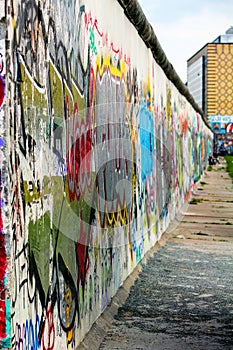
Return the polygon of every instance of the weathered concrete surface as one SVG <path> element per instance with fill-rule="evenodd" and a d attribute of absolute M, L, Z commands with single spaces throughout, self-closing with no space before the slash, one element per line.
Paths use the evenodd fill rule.
<path fill-rule="evenodd" d="M 116 297 L 80 347 L 80 349 L 99 349 L 103 350 L 124 349 L 144 349 L 163 350 L 167 349 L 192 350 L 233 350 L 233 184 L 222 166 L 216 166 L 212 172 L 206 172 L 193 196 L 193 200 L 201 202 L 189 205 L 188 210 L 179 224 L 170 229 L 161 242 L 162 246 L 151 251 L 146 263 L 142 264 L 142 269 L 138 268 L 118 293 Z"/>

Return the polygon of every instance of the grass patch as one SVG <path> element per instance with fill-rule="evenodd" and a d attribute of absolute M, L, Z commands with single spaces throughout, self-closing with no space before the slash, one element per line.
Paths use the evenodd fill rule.
<path fill-rule="evenodd" d="M 208 171 L 212 171 L 213 169 L 214 168 L 210 165 L 208 165 L 207 170 Z"/>
<path fill-rule="evenodd" d="M 201 198 L 192 198 L 189 203 L 190 204 L 196 204 L 201 202 L 204 200 Z"/>
<path fill-rule="evenodd" d="M 200 181 L 201 186 L 202 185 L 206 185 L 207 183 L 204 181 Z"/>
<path fill-rule="evenodd" d="M 213 241 L 222 242 L 229 242 L 227 240 L 221 239 L 213 239 Z"/>
<path fill-rule="evenodd" d="M 201 231 L 197 232 L 193 232 L 192 235 L 203 236 L 214 236 L 211 234 L 205 233 Z"/>
<path fill-rule="evenodd" d="M 227 164 L 226 170 L 229 174 L 233 181 L 233 156 L 228 155 L 224 157 Z"/>

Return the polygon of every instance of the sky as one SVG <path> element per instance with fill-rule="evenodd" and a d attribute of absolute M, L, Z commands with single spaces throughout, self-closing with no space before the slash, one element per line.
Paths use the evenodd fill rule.
<path fill-rule="evenodd" d="M 191 57 L 204 46 L 226 32 L 233 24 L 233 0 L 193 0 L 189 1 L 185 0 L 138 0 L 141 7 L 148 20 L 152 26 L 157 37 L 168 59 L 175 69 L 184 84 L 187 80 L 187 60 Z"/>

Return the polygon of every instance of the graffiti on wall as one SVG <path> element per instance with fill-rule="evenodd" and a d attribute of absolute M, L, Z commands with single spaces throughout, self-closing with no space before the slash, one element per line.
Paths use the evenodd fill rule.
<path fill-rule="evenodd" d="M 4 220 L 5 200 L 4 195 L 6 174 L 5 176 L 5 134 L 4 125 L 5 97 L 6 93 L 5 82 L 5 42 L 2 38 L 1 27 L 0 29 L 0 345 L 3 347 L 10 347 L 10 316 L 9 301 L 7 293 L 7 283 L 8 279 L 7 270 L 7 249 L 6 242 L 7 242 L 5 229 L 4 228 Z"/>
<path fill-rule="evenodd" d="M 206 136 L 201 124 L 194 123 L 188 113 L 197 114 L 176 101 L 169 83 L 165 95 L 161 92 L 160 100 L 156 102 L 149 72 L 144 81 L 138 79 L 138 67 L 132 65 L 131 55 L 112 39 L 111 35 L 92 13 L 83 6 L 79 7 L 78 2 L 53 0 L 49 6 L 44 0 L 40 2 L 23 0 L 12 8 L 13 49 L 9 56 L 9 78 L 11 87 L 7 93 L 10 100 L 16 101 L 14 105 L 9 105 L 8 141 L 11 145 L 8 160 L 10 191 L 12 266 L 14 286 L 11 304 L 12 349 L 30 348 L 48 350 L 59 348 L 74 349 L 122 283 L 146 252 L 156 241 L 169 220 L 169 214 L 172 207 L 176 208 L 189 192 L 199 165 L 202 150 L 200 146 Z M 177 201 L 172 202 L 172 190 L 177 192 Z M 184 174 L 184 162 L 188 168 Z M 66 28 L 65 34 L 60 30 Z"/>

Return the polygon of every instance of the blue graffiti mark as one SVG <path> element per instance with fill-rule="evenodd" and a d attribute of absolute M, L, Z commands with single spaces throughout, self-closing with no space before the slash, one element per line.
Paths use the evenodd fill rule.
<path fill-rule="evenodd" d="M 137 246 L 137 242 L 136 240 L 137 234 L 136 219 L 133 220 L 132 229 L 132 243 L 133 251 L 136 252 Z"/>
<path fill-rule="evenodd" d="M 41 347 L 38 337 L 39 330 L 40 324 L 40 320 L 38 315 L 36 315 L 36 323 L 35 323 L 30 319 L 31 320 L 26 320 L 26 322 L 21 325 L 17 323 L 16 324 L 16 335 L 15 344 L 13 344 L 14 349 L 24 349 L 39 350 Z"/>
<path fill-rule="evenodd" d="M 2 137 L 0 135 L 0 147 L 2 147 L 6 144 L 5 143 Z"/>
<path fill-rule="evenodd" d="M 141 154 L 141 172 L 142 182 L 145 182 L 147 176 L 151 175 L 153 171 L 153 164 L 154 142 L 154 126 L 153 115 L 147 108 L 145 103 L 141 106 L 140 111 L 139 119 L 140 121 L 140 132 Z"/>

